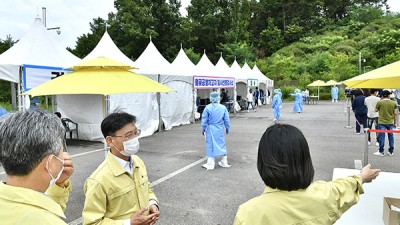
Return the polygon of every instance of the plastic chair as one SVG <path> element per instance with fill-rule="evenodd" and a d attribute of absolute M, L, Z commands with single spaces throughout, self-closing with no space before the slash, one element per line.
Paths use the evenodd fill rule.
<path fill-rule="evenodd" d="M 72 139 L 72 133 L 75 132 L 76 132 L 76 136 L 78 140 L 79 139 L 78 130 L 78 123 L 72 121 L 71 119 L 67 118 L 63 118 L 61 119 L 63 123 L 64 124 L 65 124 L 66 131 L 65 135 L 65 137 L 68 132 L 69 132 L 70 136 L 70 139 Z"/>

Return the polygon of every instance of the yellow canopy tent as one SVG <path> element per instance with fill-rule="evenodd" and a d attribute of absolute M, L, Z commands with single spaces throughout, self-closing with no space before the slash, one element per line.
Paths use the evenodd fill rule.
<path fill-rule="evenodd" d="M 25 95 L 38 96 L 49 95 L 72 94 L 98 94 L 103 95 L 103 112 L 104 115 L 108 114 L 108 100 L 104 96 L 112 94 L 127 93 L 160 92 L 170 92 L 175 91 L 169 87 L 168 87 L 142 75 L 129 71 L 134 68 L 128 65 L 103 57 L 99 57 L 94 59 L 82 62 L 68 69 L 75 70 L 75 71 L 56 78 L 40 85 L 22 94 Z"/>
<path fill-rule="evenodd" d="M 400 88 L 400 61 L 398 61 L 387 65 L 360 75 L 344 81 L 342 82 L 350 88 Z"/>
<path fill-rule="evenodd" d="M 325 82 L 320 80 L 315 80 L 317 81 L 314 81 L 310 84 L 306 86 L 314 87 L 318 87 L 318 101 L 319 99 L 319 87 L 322 86 L 326 86 L 326 83 Z"/>
<path fill-rule="evenodd" d="M 330 80 L 326 82 L 325 85 L 322 86 L 329 86 L 340 85 L 341 83 L 334 80 Z"/>

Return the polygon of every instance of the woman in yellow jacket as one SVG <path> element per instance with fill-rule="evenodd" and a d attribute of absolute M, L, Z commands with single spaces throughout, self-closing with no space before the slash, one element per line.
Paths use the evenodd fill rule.
<path fill-rule="evenodd" d="M 233 225 L 259 225 L 263 224 L 278 225 L 298 224 L 317 225 L 325 225 L 332 224 L 347 210 L 359 201 L 359 195 L 363 193 L 362 183 L 370 182 L 379 175 L 380 170 L 370 168 L 370 164 L 363 168 L 360 174 L 355 176 L 339 179 L 329 182 L 319 181 L 312 183 L 314 175 L 314 170 L 311 159 L 307 142 L 304 136 L 300 130 L 294 126 L 283 124 L 275 124 L 266 130 L 261 139 L 259 144 L 257 165 L 260 175 L 266 186 L 262 195 L 254 198 L 243 204 L 239 208 Z"/>

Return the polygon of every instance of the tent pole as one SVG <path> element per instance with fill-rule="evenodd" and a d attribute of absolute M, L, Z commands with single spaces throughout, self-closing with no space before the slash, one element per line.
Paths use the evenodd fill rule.
<path fill-rule="evenodd" d="M 23 80 L 22 77 L 22 66 L 20 66 L 19 71 L 19 75 L 18 92 L 18 111 L 22 111 L 25 110 L 24 101 L 25 103 L 24 99 L 24 96 L 21 95 L 22 93 Z"/>
<path fill-rule="evenodd" d="M 16 84 L 12 82 L 10 82 L 11 86 L 11 94 L 12 106 L 12 110 L 15 111 L 17 110 L 17 102 L 16 104 L 17 98 L 16 88 L 15 86 Z"/>
<path fill-rule="evenodd" d="M 162 123 L 161 108 L 160 103 L 161 97 L 161 93 L 159 92 L 156 93 L 157 101 L 158 109 L 159 117 L 159 121 L 158 132 L 162 132 Z M 157 77 L 157 82 L 160 83 L 160 74 L 158 74 Z"/>
<path fill-rule="evenodd" d="M 192 96 L 193 94 L 192 101 L 192 114 L 191 118 L 192 117 L 190 122 L 193 123 L 195 123 L 195 112 L 196 106 L 195 108 L 196 104 L 196 100 L 195 91 L 193 87 L 192 90 Z"/>

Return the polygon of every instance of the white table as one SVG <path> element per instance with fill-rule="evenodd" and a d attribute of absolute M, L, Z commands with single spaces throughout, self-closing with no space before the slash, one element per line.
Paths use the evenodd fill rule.
<path fill-rule="evenodd" d="M 389 197 L 400 198 L 400 173 L 380 172 L 380 175 L 371 183 L 363 184 L 364 194 L 362 194 L 358 203 L 352 207 L 342 215 L 340 219 L 334 225 L 353 225 L 357 224 L 368 225 L 383 225 L 384 223 L 382 218 L 383 210 L 383 197 Z M 337 168 L 335 168 L 333 172 L 333 179 L 352 175 L 360 173 L 360 170 Z"/>

